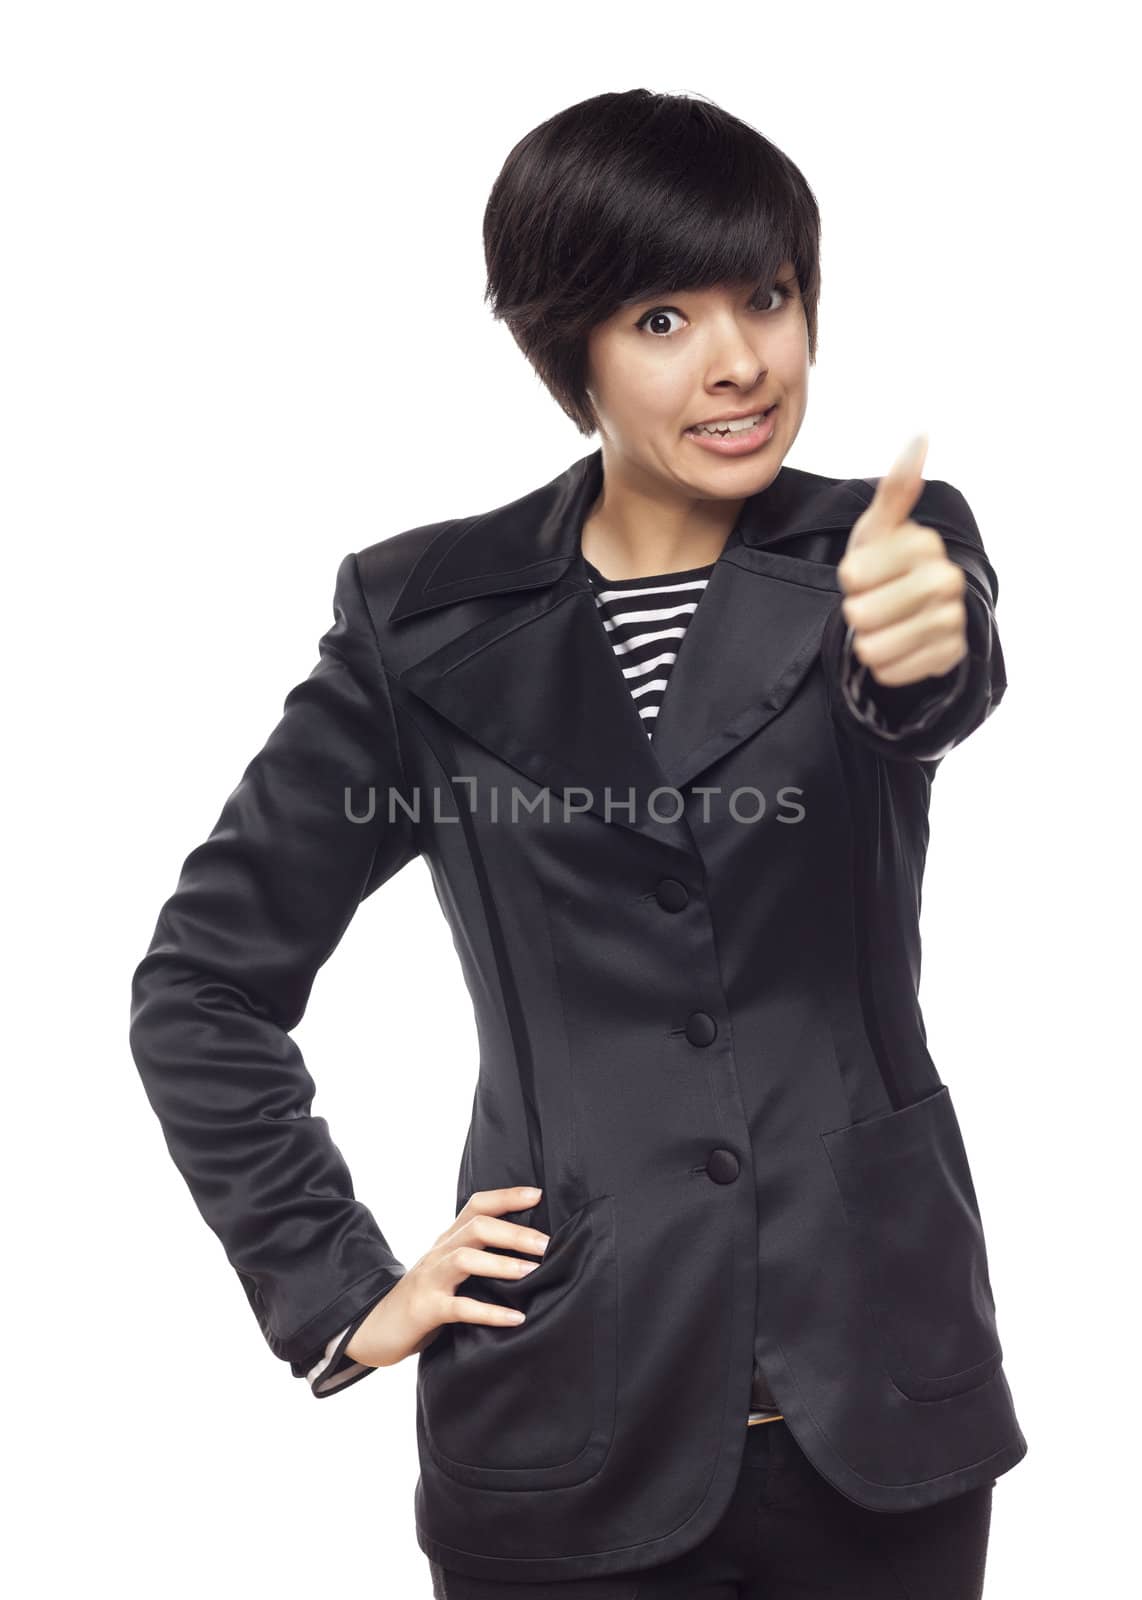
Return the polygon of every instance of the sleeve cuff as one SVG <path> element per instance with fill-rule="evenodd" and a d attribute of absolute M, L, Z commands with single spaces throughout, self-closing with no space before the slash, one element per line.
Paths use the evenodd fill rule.
<path fill-rule="evenodd" d="M 374 1372 L 377 1368 L 352 1359 L 345 1354 L 345 1348 L 356 1330 L 379 1302 L 375 1300 L 359 1312 L 353 1320 L 329 1339 L 319 1360 L 307 1370 L 305 1375 L 314 1396 L 320 1398 L 339 1391 Z"/>
<path fill-rule="evenodd" d="M 867 666 L 856 657 L 853 649 L 854 627 L 846 625 L 842 659 L 841 688 L 846 705 L 856 719 L 885 740 L 905 740 L 923 732 L 937 722 L 962 691 L 970 672 L 970 651 L 947 673 L 928 677 L 915 683 L 896 686 L 877 683 Z"/>

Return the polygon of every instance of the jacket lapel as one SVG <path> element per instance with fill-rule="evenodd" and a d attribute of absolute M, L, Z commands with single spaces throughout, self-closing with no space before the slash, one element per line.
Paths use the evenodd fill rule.
<path fill-rule="evenodd" d="M 651 741 L 599 617 L 580 545 L 581 527 L 602 486 L 602 452 L 598 449 L 539 490 L 474 521 L 446 525 L 409 574 L 389 615 L 392 626 L 407 630 L 408 663 L 396 674 L 404 686 L 479 743 L 555 796 L 671 845 L 693 851 L 693 835 L 672 794 L 654 796 L 654 790 L 682 788 L 783 710 L 817 655 L 825 621 L 841 592 L 832 566 L 771 548 L 800 533 L 851 525 L 863 502 L 852 491 L 838 495 L 836 482 L 784 467 L 769 488 L 746 501 L 691 620 L 673 669 Z M 416 628 L 437 641 L 442 629 L 413 619 L 457 605 L 462 622 L 428 648 L 417 644 Z"/>
<path fill-rule="evenodd" d="M 690 622 L 670 675 L 653 739 L 657 759 L 669 784 L 680 789 L 780 714 L 818 655 L 825 621 L 839 598 L 839 585 L 829 567 L 734 541 L 722 552 Z"/>
<path fill-rule="evenodd" d="M 544 591 L 498 618 L 494 628 L 468 631 L 404 672 L 401 681 L 442 715 L 536 783 L 564 797 L 568 808 L 585 808 L 625 825 L 672 844 L 680 843 L 677 823 L 657 820 L 648 807 L 651 793 L 667 783 L 614 657 L 585 575 L 569 572 Z M 661 815 L 669 816 L 672 808 L 660 803 Z"/>

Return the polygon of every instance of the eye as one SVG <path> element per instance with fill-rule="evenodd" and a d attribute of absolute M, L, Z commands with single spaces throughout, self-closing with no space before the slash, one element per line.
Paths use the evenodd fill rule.
<path fill-rule="evenodd" d="M 757 307 L 757 309 L 763 309 L 782 310 L 794 297 L 797 289 L 796 278 L 779 280 L 769 287 L 765 292 L 766 297 L 778 293 L 781 297 L 780 304 L 776 307 Z"/>
<path fill-rule="evenodd" d="M 656 321 L 674 316 L 682 317 L 682 313 L 673 307 L 656 307 L 643 315 L 635 324 L 637 330 L 651 332 L 649 325 L 652 320 Z M 664 333 L 669 334 L 672 330 L 659 327 L 652 330 L 656 337 Z"/>
<path fill-rule="evenodd" d="M 795 281 L 786 279 L 775 282 L 751 301 L 749 308 L 770 315 L 782 310 L 794 299 Z M 685 319 L 679 310 L 672 306 L 659 306 L 649 310 L 640 317 L 634 326 L 637 330 L 652 333 L 652 337 L 661 338 L 669 337 L 674 330 L 660 327 L 652 329 L 650 325 L 653 320 L 675 316 Z M 767 301 L 776 294 L 781 297 L 778 305 L 755 303 L 758 298 Z"/>

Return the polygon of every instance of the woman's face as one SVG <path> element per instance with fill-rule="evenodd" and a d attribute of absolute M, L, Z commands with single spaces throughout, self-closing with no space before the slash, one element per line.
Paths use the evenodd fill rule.
<path fill-rule="evenodd" d="M 756 281 L 694 291 L 680 291 L 664 298 L 634 302 L 591 331 L 588 341 L 588 389 L 598 416 L 606 466 L 645 472 L 689 497 L 734 499 L 757 493 L 773 480 L 799 431 L 807 407 L 809 359 L 806 319 L 791 262 L 783 263 L 774 285 L 759 288 Z M 729 413 L 759 411 L 776 404 L 771 438 L 739 455 L 722 455 L 704 447 L 686 433 L 694 424 Z"/>

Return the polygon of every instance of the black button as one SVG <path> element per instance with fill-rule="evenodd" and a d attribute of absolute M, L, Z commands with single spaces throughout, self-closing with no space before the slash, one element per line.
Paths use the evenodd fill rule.
<path fill-rule="evenodd" d="M 655 893 L 658 903 L 664 909 L 670 912 L 678 912 L 685 908 L 689 900 L 689 893 L 684 884 L 673 878 L 665 878 L 658 883 Z"/>
<path fill-rule="evenodd" d="M 687 1020 L 685 1034 L 690 1043 L 697 1046 L 707 1046 L 712 1043 L 717 1034 L 717 1025 L 713 1017 L 702 1011 L 694 1011 Z"/>
<path fill-rule="evenodd" d="M 740 1170 L 740 1163 L 737 1156 L 732 1151 L 722 1148 L 712 1150 L 706 1165 L 707 1173 L 713 1181 L 722 1184 L 728 1184 L 736 1179 Z"/>

